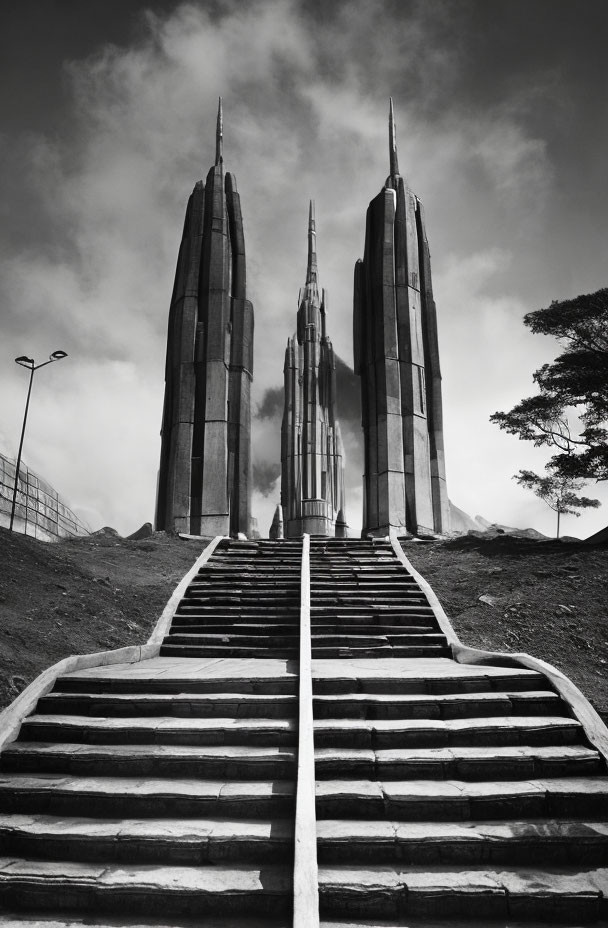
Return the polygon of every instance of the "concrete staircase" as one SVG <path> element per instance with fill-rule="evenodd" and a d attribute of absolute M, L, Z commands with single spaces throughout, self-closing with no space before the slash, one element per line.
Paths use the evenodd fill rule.
<path fill-rule="evenodd" d="M 157 658 L 64 674 L 23 723 L 18 738 L 0 754 L 0 927 L 82 928 L 83 924 L 216 928 L 286 928 L 292 924 L 293 823 L 297 751 L 298 647 L 302 543 L 298 542 L 221 542 L 185 593 Z M 603 758 L 587 741 L 582 727 L 542 673 L 513 666 L 464 665 L 455 661 L 426 596 L 386 542 L 312 539 L 310 556 L 318 876 L 322 928 L 463 928 L 608 924 L 608 779 Z"/>
<path fill-rule="evenodd" d="M 288 916 L 291 911 L 292 845 L 296 731 L 294 723 L 296 678 L 258 675 L 255 680 L 183 676 L 176 672 L 156 678 L 108 680 L 107 675 L 74 675 L 58 680 L 54 692 L 40 700 L 37 711 L 24 722 L 19 739 L 3 751 L 0 778 L 0 903 L 7 908 L 24 906 L 42 910 L 172 917 L 209 915 Z"/>
<path fill-rule="evenodd" d="M 404 570 L 387 541 L 318 539 L 312 537 L 310 550 L 311 596 L 311 634 L 313 658 L 402 657 L 431 657 L 452 656 L 426 598 L 412 577 Z"/>
<path fill-rule="evenodd" d="M 494 924 L 509 927 L 520 921 L 536 921 L 546 925 L 596 923 L 608 917 L 608 818 L 608 780 L 601 756 L 587 742 L 581 727 L 541 673 L 525 669 L 462 665 L 431 653 L 445 653 L 445 644 L 421 644 L 418 659 L 381 659 L 393 642 L 389 633 L 387 643 L 368 643 L 363 651 L 375 660 L 315 661 L 313 674 L 318 861 L 322 925 L 392 926 Z M 438 635 L 421 590 L 403 578 L 403 569 L 388 545 L 317 543 L 311 541 L 312 586 L 315 591 L 336 577 L 334 610 L 344 609 L 342 576 L 351 557 L 365 570 L 377 564 L 356 590 L 357 615 L 373 616 L 378 594 L 384 603 L 415 602 L 415 619 L 429 624 L 419 635 Z M 361 647 L 360 626 L 351 621 L 339 641 L 340 653 L 356 655 Z M 324 615 L 331 614 L 331 594 L 322 593 Z M 396 653 L 409 653 L 400 638 Z"/>
<path fill-rule="evenodd" d="M 136 665 L 97 668 L 59 678 L 52 692 L 39 700 L 35 713 L 24 720 L 18 740 L 7 746 L 0 757 L 0 909 L 79 914 L 106 924 L 135 924 L 146 918 L 167 925 L 185 924 L 193 917 L 200 926 L 286 926 L 291 924 L 294 802 L 297 747 L 297 673 L 288 671 L 285 660 L 217 660 L 225 656 L 293 653 L 294 645 L 271 633 L 276 621 L 298 632 L 300 545 L 286 545 L 273 557 L 266 546 L 225 543 L 190 588 L 159 658 Z M 39 916 L 12 916 L 16 925 L 35 925 Z M 239 612 L 237 596 L 246 604 Z"/>
<path fill-rule="evenodd" d="M 297 659 L 299 642 L 300 580 L 302 541 L 275 542 L 271 541 L 244 542 L 227 540 L 221 542 L 197 579 L 191 583 L 174 619 L 160 654 L 184 657 L 272 657 L 276 659 Z"/>

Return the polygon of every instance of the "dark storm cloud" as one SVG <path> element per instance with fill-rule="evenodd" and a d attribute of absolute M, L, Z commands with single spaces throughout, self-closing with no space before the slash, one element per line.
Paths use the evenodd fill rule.
<path fill-rule="evenodd" d="M 272 462 L 254 462 L 253 467 L 253 486 L 254 490 L 262 494 L 262 496 L 267 497 L 272 493 L 276 491 L 276 484 L 277 480 L 280 476 L 281 470 L 280 462 L 274 461 Z"/>
<path fill-rule="evenodd" d="M 501 522 L 531 524 L 530 503 L 509 477 L 521 467 L 539 467 L 533 451 L 488 424 L 488 415 L 530 393 L 532 371 L 551 358 L 553 348 L 523 330 L 522 314 L 552 300 L 605 286 L 608 55 L 604 54 L 608 4 L 594 0 L 217 0 L 186 3 L 128 0 L 22 0 L 3 9 L 0 96 L 0 304 L 5 360 L 0 367 L 1 450 L 11 453 L 23 406 L 23 381 L 11 358 L 65 347 L 70 361 L 41 373 L 32 409 L 26 456 L 68 499 L 98 511 L 98 522 L 126 530 L 151 518 L 157 463 L 168 305 L 187 195 L 211 163 L 217 95 L 225 96 L 225 155 L 241 191 L 247 246 L 248 287 L 256 312 L 253 455 L 259 470 L 253 508 L 266 532 L 276 502 L 282 402 L 280 383 L 285 341 L 294 329 L 298 289 L 304 282 L 308 198 L 316 198 L 320 279 L 329 292 L 328 330 L 338 356 L 339 413 L 349 470 L 349 521 L 355 525 L 360 512 L 361 438 L 358 383 L 350 370 L 353 263 L 362 252 L 367 202 L 380 190 L 387 172 L 386 99 L 395 97 L 401 169 L 424 204 L 432 253 L 443 369 L 448 482 L 452 500 Z"/>
<path fill-rule="evenodd" d="M 270 387 L 265 392 L 255 412 L 256 417 L 261 420 L 266 419 L 281 418 L 283 409 L 283 387 Z"/>
<path fill-rule="evenodd" d="M 336 386 L 339 416 L 341 423 L 347 422 L 353 430 L 360 429 L 361 423 L 361 394 L 360 379 L 349 365 L 336 355 Z"/>

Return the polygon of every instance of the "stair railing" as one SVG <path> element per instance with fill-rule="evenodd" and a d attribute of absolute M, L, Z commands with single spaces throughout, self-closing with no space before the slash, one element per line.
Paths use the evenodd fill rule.
<path fill-rule="evenodd" d="M 301 573 L 299 691 L 299 731 L 296 800 L 293 896 L 293 928 L 319 928 L 319 906 L 315 794 L 314 736 L 313 723 L 311 629 L 310 606 L 310 535 L 303 534 Z"/>

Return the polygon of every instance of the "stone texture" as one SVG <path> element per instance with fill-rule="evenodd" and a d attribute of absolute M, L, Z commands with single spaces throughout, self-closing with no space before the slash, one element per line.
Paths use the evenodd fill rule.
<path fill-rule="evenodd" d="M 188 205 L 169 317 L 161 454 L 157 498 L 156 529 L 196 535 L 249 534 L 251 518 L 250 392 L 253 372 L 253 307 L 246 297 L 245 247 L 240 202 L 234 176 L 224 170 L 221 143 L 216 144 L 216 162 L 209 171 L 205 183 L 197 182 Z M 222 137 L 221 100 L 216 141 Z"/>
<path fill-rule="evenodd" d="M 281 506 L 284 514 L 280 520 L 275 516 L 271 530 L 271 538 L 279 538 L 283 522 L 285 538 L 299 537 L 303 532 L 313 535 L 347 537 L 344 489 L 344 456 L 336 403 L 335 357 L 326 329 L 327 296 L 324 290 L 319 295 L 314 207 L 311 200 L 309 215 L 308 240 L 308 259 L 305 287 L 300 291 L 296 333 L 287 342 L 284 369 L 284 411 L 281 436 Z"/>
<path fill-rule="evenodd" d="M 445 480 L 441 388 L 436 311 L 432 289 L 429 251 L 421 205 L 398 171 L 395 126 L 391 100 L 389 127 L 390 174 L 382 191 L 370 203 L 367 214 L 364 258 L 355 267 L 354 300 L 354 342 L 355 370 L 361 378 L 364 443 L 364 513 L 362 534 L 387 534 L 391 528 L 416 534 L 449 532 L 449 508 Z"/>
<path fill-rule="evenodd" d="M 400 626 L 392 604 L 422 601 L 423 581 L 407 575 L 387 541 L 310 540 L 312 642 L 321 641 L 330 658 L 312 660 L 312 693 L 298 692 L 298 663 L 274 658 L 299 617 L 300 542 L 219 541 L 205 563 L 187 574 L 165 641 L 199 638 L 203 651 L 215 637 L 260 641 L 259 658 L 167 657 L 83 669 L 56 677 L 53 691 L 40 690 L 34 714 L 24 718 L 19 739 L 2 748 L 0 774 L 0 925 L 41 928 L 42 916 L 12 916 L 12 909 L 49 910 L 49 926 L 83 928 L 85 923 L 122 928 L 150 918 L 158 928 L 186 928 L 193 918 L 206 928 L 279 928 L 292 922 L 295 777 L 297 756 L 312 759 L 312 737 L 305 752 L 298 745 L 297 709 L 306 706 L 314 712 L 314 769 L 299 777 L 299 788 L 311 788 L 305 808 L 310 830 L 305 859 L 316 891 L 315 818 L 321 927 L 332 928 L 469 928 L 474 924 L 504 928 L 605 924 L 608 917 L 608 782 L 601 744 L 589 744 L 594 726 L 584 727 L 565 691 L 551 689 L 555 679 L 534 669 L 460 663 L 427 650 L 418 658 L 373 656 L 375 638 L 424 638 L 438 629 L 437 614 L 418 615 Z M 315 893 L 302 926 L 317 925 Z M 370 656 L 350 657 L 359 643 L 369 646 Z M 311 714 L 299 729 L 313 735 Z M 381 607 L 374 627 L 371 605 Z"/>

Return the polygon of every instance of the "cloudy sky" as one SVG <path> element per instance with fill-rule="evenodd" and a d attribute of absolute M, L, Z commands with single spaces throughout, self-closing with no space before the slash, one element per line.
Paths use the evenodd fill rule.
<path fill-rule="evenodd" d="M 237 175 L 245 219 L 249 292 L 256 314 L 253 444 L 257 470 L 254 512 L 265 535 L 278 497 L 279 418 L 284 344 L 295 324 L 297 296 L 305 276 L 307 200 L 316 200 L 320 279 L 329 292 L 328 330 L 345 365 L 352 365 L 352 272 L 363 247 L 365 209 L 388 175 L 387 100 L 395 97 L 400 168 L 425 205 L 439 315 L 444 392 L 448 486 L 455 505 L 493 521 L 553 531 L 553 514 L 510 478 L 521 467 L 541 468 L 548 455 L 491 426 L 487 417 L 533 391 L 531 372 L 558 353 L 556 342 L 529 334 L 520 321 L 525 312 L 607 285 L 608 186 L 606 182 L 608 71 L 608 4 L 603 0 L 205 0 L 186 3 L 150 0 L 22 0 L 4 5 L 0 47 L 0 319 L 0 451 L 15 456 L 28 376 L 12 360 L 23 353 L 40 360 L 59 347 L 70 357 L 38 373 L 23 456 L 95 528 L 108 523 L 126 534 L 153 518 L 168 308 L 185 205 L 192 187 L 213 162 L 216 97 L 224 96 L 226 167 Z M 348 461 L 348 518 L 355 531 L 361 524 L 361 454 L 357 415 L 357 385 L 344 368 L 342 405 Z M 608 491 L 602 486 L 587 491 L 605 501 L 602 509 L 565 521 L 565 531 L 584 537 L 608 523 Z"/>

